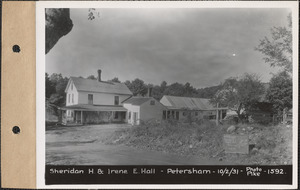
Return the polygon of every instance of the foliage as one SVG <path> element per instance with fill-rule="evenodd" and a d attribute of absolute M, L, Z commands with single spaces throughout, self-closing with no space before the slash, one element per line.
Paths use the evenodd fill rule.
<path fill-rule="evenodd" d="M 275 27 L 271 28 L 271 38 L 266 37 L 260 41 L 259 45 L 254 49 L 258 51 L 265 55 L 264 60 L 265 62 L 270 64 L 273 67 L 277 66 L 282 68 L 286 71 L 290 73 L 292 73 L 292 23 L 291 14 L 289 14 L 288 19 L 288 26 L 286 27 Z"/>
<path fill-rule="evenodd" d="M 140 95 L 141 96 L 145 96 L 147 93 L 147 87 L 143 80 L 136 78 L 136 79 L 130 82 L 131 81 L 126 81 L 125 83 L 129 89 L 130 89 L 134 96 Z"/>
<path fill-rule="evenodd" d="M 225 106 L 232 110 L 236 112 L 240 120 L 242 119 L 242 111 L 245 110 L 250 109 L 252 105 L 259 101 L 260 101 L 261 98 L 265 90 L 263 85 L 260 80 L 258 76 L 254 74 L 250 74 L 246 73 L 245 75 L 240 78 L 230 78 L 226 79 L 224 83 L 223 82 L 222 87 L 215 95 L 211 100 L 211 104 L 212 103 L 216 105 L 218 103 L 221 107 Z"/>
<path fill-rule="evenodd" d="M 292 108 L 292 89 L 293 91 L 292 84 L 292 77 L 286 72 L 284 71 L 274 75 L 273 76 L 270 81 L 270 86 L 268 90 L 267 91 L 267 99 L 272 103 L 274 108 L 278 113 L 282 112 L 284 108 Z"/>
<path fill-rule="evenodd" d="M 112 79 L 107 81 L 111 82 L 120 83 L 122 82 L 117 78 L 119 77 L 115 77 Z"/>
<path fill-rule="evenodd" d="M 45 73 L 45 78 L 46 92 L 46 98 L 50 98 L 51 94 L 55 93 L 56 89 L 55 91 L 55 87 L 54 84 L 50 81 L 49 74 L 47 73 Z"/>
<path fill-rule="evenodd" d="M 250 154 L 226 154 L 224 151 L 224 146 L 223 137 L 227 132 L 228 125 L 222 125 L 216 126 L 214 122 L 206 121 L 199 123 L 194 123 L 190 124 L 170 121 L 163 121 L 159 122 L 155 121 L 148 121 L 150 122 L 145 122 L 139 126 L 124 129 L 115 133 L 108 138 L 105 143 L 110 144 L 118 144 L 130 146 L 143 150 L 168 152 L 174 154 L 192 158 L 195 156 L 199 158 L 199 155 L 203 160 L 201 161 L 210 160 L 216 163 L 222 160 L 226 163 L 237 164 L 270 165 L 292 164 L 292 128 L 288 128 L 280 125 L 268 126 L 256 124 L 252 125 L 246 124 L 238 124 L 235 134 L 247 134 L 249 137 L 249 143 L 254 146 L 255 149 L 250 149 Z"/>
<path fill-rule="evenodd" d="M 70 78 L 64 77 L 60 74 L 53 73 L 50 77 L 49 77 L 48 73 L 45 74 L 46 80 L 45 78 L 46 86 L 46 107 L 50 109 L 56 113 L 57 113 L 57 107 L 61 107 L 65 105 L 66 100 L 65 89 L 68 83 L 69 79 Z"/>
<path fill-rule="evenodd" d="M 222 87 L 222 85 L 216 85 L 218 86 L 204 87 L 206 88 L 197 89 L 197 95 L 198 93 L 197 97 L 202 98 L 207 98 L 209 99 L 215 95 Z"/>
<path fill-rule="evenodd" d="M 86 78 L 88 79 L 97 80 L 97 77 L 93 76 L 95 75 L 91 75 Z"/>
<path fill-rule="evenodd" d="M 208 156 L 214 154 L 222 149 L 222 135 L 225 130 L 222 126 L 216 126 L 214 122 L 206 121 L 201 124 L 193 124 L 183 123 L 176 121 L 175 122 L 171 120 L 158 122 L 158 121 L 151 120 L 151 121 L 142 122 L 142 124 L 138 126 L 122 131 L 121 134 L 117 134 L 114 138 L 119 139 L 113 142 L 123 143 L 127 145 L 138 147 L 143 149 L 147 148 L 151 150 L 171 152 L 180 155 L 187 155 Z"/>

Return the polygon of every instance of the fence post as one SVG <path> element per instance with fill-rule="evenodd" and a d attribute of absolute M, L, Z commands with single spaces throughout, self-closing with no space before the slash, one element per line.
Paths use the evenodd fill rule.
<path fill-rule="evenodd" d="M 284 125 L 287 124 L 287 120 L 286 122 L 287 116 L 287 108 L 284 108 L 283 111 L 283 123 Z"/>

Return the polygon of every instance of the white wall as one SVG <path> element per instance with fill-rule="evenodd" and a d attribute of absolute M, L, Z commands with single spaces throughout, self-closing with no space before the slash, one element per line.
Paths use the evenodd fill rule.
<path fill-rule="evenodd" d="M 137 124 L 136 122 L 137 126 L 140 122 L 140 106 L 139 106 L 128 104 L 127 105 L 126 103 L 122 105 L 128 110 L 126 117 L 126 120 L 127 118 L 129 124 L 134 124 L 133 116 L 133 112 L 136 112 L 137 114 Z M 131 112 L 131 117 L 129 120 L 129 112 Z"/>
<path fill-rule="evenodd" d="M 131 96 L 129 95 L 124 95 L 112 94 L 102 93 L 88 92 L 84 92 L 80 91 L 79 93 L 78 100 L 78 104 L 88 104 L 88 94 L 93 94 L 93 104 L 96 105 L 114 105 L 115 96 L 119 96 L 119 105 L 123 105 L 120 103 Z"/>
<path fill-rule="evenodd" d="M 71 82 L 68 89 L 67 88 L 66 99 L 66 106 L 77 104 L 78 104 L 78 92 L 75 86 L 75 84 L 74 86 L 72 80 Z M 74 97 L 74 102 L 72 102 L 72 94 Z M 70 94 L 70 98 L 69 100 L 69 96 Z"/>

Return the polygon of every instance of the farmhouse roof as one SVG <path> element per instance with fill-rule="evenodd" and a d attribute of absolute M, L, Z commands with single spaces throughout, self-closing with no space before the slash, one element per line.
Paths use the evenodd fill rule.
<path fill-rule="evenodd" d="M 166 95 L 161 99 L 165 98 L 168 102 L 170 104 L 166 105 L 164 105 L 171 109 L 182 109 L 199 110 L 212 110 L 217 109 L 210 104 L 209 99 L 200 98 L 184 97 L 170 96 Z M 221 108 L 224 109 L 226 108 Z"/>
<path fill-rule="evenodd" d="M 81 78 L 77 77 L 70 77 L 70 80 L 66 89 L 66 91 L 69 85 L 70 85 L 70 81 L 74 81 L 73 82 L 75 86 L 78 91 L 97 92 L 107 93 L 120 94 L 132 95 L 132 93 L 124 83 L 109 82 L 103 81 L 99 82 L 98 80 L 88 79 Z"/>
<path fill-rule="evenodd" d="M 101 105 L 97 105 L 81 104 L 78 104 L 74 105 L 66 106 L 59 109 L 66 110 L 70 110 L 87 111 L 127 111 L 127 109 L 121 106 Z"/>
<path fill-rule="evenodd" d="M 149 97 L 132 97 L 122 102 L 123 103 L 135 105 L 141 105 L 153 98 Z"/>

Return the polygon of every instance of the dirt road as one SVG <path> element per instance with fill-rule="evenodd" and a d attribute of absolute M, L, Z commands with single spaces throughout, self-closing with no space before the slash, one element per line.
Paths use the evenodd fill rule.
<path fill-rule="evenodd" d="M 119 124 L 112 124 L 108 125 L 95 125 L 71 127 L 53 127 L 46 131 L 46 164 L 61 165 L 220 165 L 225 163 L 214 160 L 206 160 L 196 157 L 186 157 L 178 156 L 175 154 L 168 154 L 163 152 L 159 152 L 144 150 L 139 150 L 131 147 L 116 145 L 107 145 L 103 143 L 103 139 L 109 136 L 116 131 L 130 127 L 129 125 Z"/>

